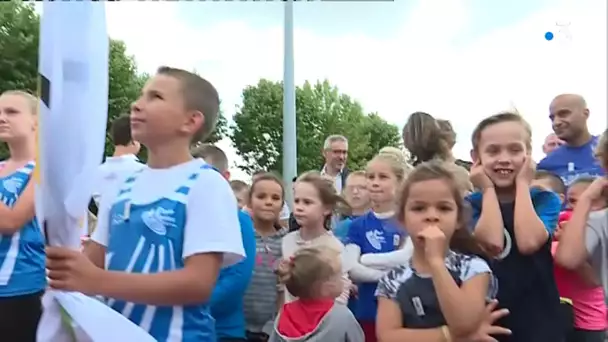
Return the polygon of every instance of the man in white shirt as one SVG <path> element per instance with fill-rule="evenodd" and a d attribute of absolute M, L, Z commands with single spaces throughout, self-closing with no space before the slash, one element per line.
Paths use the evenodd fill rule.
<path fill-rule="evenodd" d="M 145 165 L 140 163 L 136 155 L 140 149 L 140 144 L 132 139 L 131 135 L 130 120 L 129 115 L 122 115 L 114 120 L 111 125 L 110 133 L 114 146 L 114 154 L 110 157 L 106 157 L 105 162 L 100 165 L 96 179 L 97 183 L 92 197 L 98 206 L 101 198 L 104 194 L 112 194 L 116 192 L 118 184 L 127 177 L 142 169 Z"/>
<path fill-rule="evenodd" d="M 325 163 L 321 171 L 322 174 L 327 176 L 334 180 L 335 187 L 338 193 L 341 193 L 349 172 L 346 167 L 346 163 L 348 152 L 348 141 L 346 137 L 342 135 L 332 135 L 327 137 L 324 143 L 323 150 L 323 155 Z"/>

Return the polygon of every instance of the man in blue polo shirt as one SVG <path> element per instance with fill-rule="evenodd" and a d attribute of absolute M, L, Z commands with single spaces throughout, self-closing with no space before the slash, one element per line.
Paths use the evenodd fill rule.
<path fill-rule="evenodd" d="M 565 143 L 550 153 L 537 165 L 537 169 L 551 172 L 560 176 L 567 185 L 580 176 L 596 176 L 605 174 L 600 165 L 594 157 L 594 150 L 598 143 L 598 136 L 592 136 L 588 129 L 587 122 L 590 112 L 583 97 L 575 94 L 563 94 L 558 96 L 550 103 L 550 117 L 555 134 Z"/>

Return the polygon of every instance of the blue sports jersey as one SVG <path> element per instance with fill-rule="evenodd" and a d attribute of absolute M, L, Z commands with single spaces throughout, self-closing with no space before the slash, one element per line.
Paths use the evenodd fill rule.
<path fill-rule="evenodd" d="M 178 270 L 184 268 L 184 261 L 182 257 L 188 193 L 202 171 L 213 169 L 204 163 L 199 171 L 191 174 L 179 188 L 165 197 L 148 204 L 132 204 L 130 200 L 131 190 L 139 172 L 127 179 L 110 210 L 109 221 L 109 237 L 107 263 L 109 270 L 133 273 L 155 273 Z M 214 321 L 206 304 L 186 306 L 158 306 L 141 304 L 109 299 L 108 305 L 150 333 L 157 341 L 170 342 L 211 342 L 216 341 Z"/>
<path fill-rule="evenodd" d="M 35 293 L 43 290 L 46 285 L 45 258 L 45 250 L 43 234 L 35 217 L 21 229 L 13 234 L 0 236 L 0 297 L 10 297 Z M 30 162 L 22 168 L 7 176 L 0 179 L 0 193 L 3 203 L 12 208 L 27 185 L 35 165 L 34 161 Z"/>
<path fill-rule="evenodd" d="M 349 228 L 345 245 L 352 244 L 359 246 L 362 255 L 370 253 L 384 253 L 391 252 L 397 249 L 402 245 L 403 239 L 403 231 L 394 218 L 384 219 L 379 219 L 372 211 L 368 213 L 352 221 Z M 352 304 L 353 311 L 357 319 L 365 321 L 375 321 L 377 309 L 377 302 L 375 294 L 377 283 L 358 283 L 358 297 L 355 303 Z"/>
<path fill-rule="evenodd" d="M 570 184 L 579 177 L 590 176 L 600 176 L 605 174 L 599 162 L 594 156 L 594 151 L 599 141 L 598 137 L 594 136 L 590 141 L 583 145 L 578 147 L 573 147 L 566 145 L 562 145 L 548 155 L 537 164 L 537 169 L 551 172 L 560 176 L 566 185 Z"/>

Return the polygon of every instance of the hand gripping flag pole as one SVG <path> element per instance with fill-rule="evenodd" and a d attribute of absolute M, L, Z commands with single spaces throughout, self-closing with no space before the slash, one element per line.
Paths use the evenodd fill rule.
<path fill-rule="evenodd" d="M 33 176 L 36 183 L 36 217 L 44 232 L 47 245 L 79 248 L 81 228 L 79 223 L 86 212 L 94 183 L 91 179 L 96 173 L 104 150 L 108 100 L 108 88 L 109 38 L 106 30 L 104 2 L 85 0 L 74 2 L 43 2 L 40 32 L 39 61 L 39 120 L 37 142 L 36 168 Z M 98 300 L 79 293 L 59 291 L 48 289 L 42 298 L 44 309 L 37 333 L 37 342 L 92 342 L 123 341 L 154 342 L 153 338 L 142 329 Z"/>

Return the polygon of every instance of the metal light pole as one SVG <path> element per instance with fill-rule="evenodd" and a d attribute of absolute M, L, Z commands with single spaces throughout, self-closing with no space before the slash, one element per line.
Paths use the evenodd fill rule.
<path fill-rule="evenodd" d="M 293 177 L 297 176 L 297 147 L 296 124 L 296 109 L 295 92 L 294 69 L 294 45 L 293 8 L 293 0 L 285 0 L 284 25 L 284 60 L 283 97 L 283 177 L 285 186 L 287 203 L 291 206 L 293 202 L 293 196 L 291 182 Z"/>

